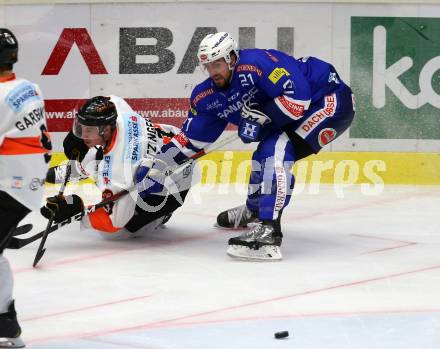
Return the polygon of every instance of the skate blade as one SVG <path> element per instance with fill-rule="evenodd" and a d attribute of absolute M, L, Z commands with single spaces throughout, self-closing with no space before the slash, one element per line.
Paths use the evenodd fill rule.
<path fill-rule="evenodd" d="M 26 346 L 20 337 L 14 338 L 10 338 L 0 337 L 0 348 L 23 348 Z"/>
<path fill-rule="evenodd" d="M 281 251 L 279 246 L 275 246 L 271 245 L 261 247 L 257 250 L 251 249 L 245 246 L 234 245 L 230 245 L 227 250 L 227 255 L 235 259 L 243 260 L 248 261 L 278 261 L 282 260 L 282 256 Z"/>

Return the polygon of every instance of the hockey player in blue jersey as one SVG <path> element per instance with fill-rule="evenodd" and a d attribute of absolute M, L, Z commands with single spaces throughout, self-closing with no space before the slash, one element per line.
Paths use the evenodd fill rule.
<path fill-rule="evenodd" d="M 245 143 L 254 142 L 259 143 L 253 154 L 248 197 L 245 205 L 227 210 L 217 216 L 218 225 L 229 228 L 246 226 L 251 222 L 256 222 L 252 229 L 239 236 L 229 239 L 228 255 L 241 259 L 278 260 L 282 259 L 281 249 L 282 236 L 280 220 L 283 209 L 288 205 L 294 184 L 294 178 L 291 172 L 294 162 L 311 154 L 316 153 L 346 130 L 350 125 L 354 116 L 354 109 L 352 91 L 340 78 L 332 65 L 313 57 L 297 59 L 277 50 L 253 49 L 238 50 L 238 45 L 228 32 L 207 35 L 199 45 L 198 56 L 200 64 L 210 77 L 195 87 L 191 95 L 189 116 L 184 123 L 180 134 L 162 149 L 162 154 L 168 154 L 152 166 L 159 170 L 150 172 L 157 174 L 139 178 L 139 191 L 148 190 L 146 182 L 161 181 L 157 176 L 166 165 L 174 161 L 178 163 L 197 153 L 216 140 L 230 123 L 238 125 L 238 135 Z"/>

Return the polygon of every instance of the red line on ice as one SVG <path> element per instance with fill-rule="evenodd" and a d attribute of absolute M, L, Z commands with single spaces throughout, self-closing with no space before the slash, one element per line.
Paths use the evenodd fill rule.
<path fill-rule="evenodd" d="M 64 311 L 37 316 L 22 319 L 21 322 L 31 321 L 48 318 L 67 314 L 84 311 L 87 310 L 119 304 L 129 302 L 135 301 L 147 298 L 152 296 L 150 295 L 144 295 L 146 296 L 141 296 L 129 298 L 127 299 L 117 300 L 105 303 L 88 306 Z"/>
<path fill-rule="evenodd" d="M 367 235 L 359 234 L 352 234 L 350 235 L 362 238 L 372 239 L 388 241 L 399 243 L 400 244 L 392 247 L 391 247 L 379 249 L 361 253 L 361 255 L 368 254 L 370 254 L 380 252 L 401 248 L 409 246 L 416 245 L 417 243 L 412 241 L 408 241 L 398 240 L 380 237 L 376 237 Z"/>
<path fill-rule="evenodd" d="M 220 313 L 273 302 L 324 292 L 337 289 L 344 288 L 366 284 L 372 282 L 385 280 L 398 277 L 412 274 L 440 269 L 440 265 L 435 265 L 433 266 L 385 275 L 375 277 L 356 281 L 348 282 L 331 286 L 299 292 L 272 298 L 264 299 L 257 301 L 225 307 L 203 312 L 191 314 L 170 319 L 144 324 L 134 326 L 117 328 L 109 330 L 105 330 L 93 332 L 85 332 L 67 335 L 49 337 L 32 339 L 27 341 L 29 343 L 39 343 L 58 340 L 57 341 L 75 338 L 83 338 L 107 335 L 115 333 L 162 327 L 167 327 L 167 324 L 172 324 L 171 327 L 177 322 L 183 320 L 191 319 L 208 315 Z"/>

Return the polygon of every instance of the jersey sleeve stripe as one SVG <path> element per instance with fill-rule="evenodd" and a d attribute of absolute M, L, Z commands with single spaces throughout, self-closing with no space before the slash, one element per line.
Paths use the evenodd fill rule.
<path fill-rule="evenodd" d="M 112 222 L 108 214 L 104 209 L 105 208 L 100 208 L 96 210 L 96 211 L 89 214 L 89 220 L 92 227 L 97 230 L 107 233 L 113 233 L 118 232 L 121 228 L 114 227 Z"/>
<path fill-rule="evenodd" d="M 18 155 L 29 154 L 46 153 L 47 149 L 43 148 L 42 143 L 41 145 L 40 137 L 19 137 L 17 138 L 4 138 L 3 142 L 0 147 L 0 155 Z"/>
<path fill-rule="evenodd" d="M 296 120 L 302 117 L 304 113 L 304 111 L 308 109 L 310 104 L 310 100 L 297 100 L 287 96 L 282 95 L 274 99 L 277 106 L 284 114 L 293 119 Z"/>

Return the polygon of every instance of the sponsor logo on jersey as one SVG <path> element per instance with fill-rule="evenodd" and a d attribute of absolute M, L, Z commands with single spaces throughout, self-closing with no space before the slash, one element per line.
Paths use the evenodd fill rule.
<path fill-rule="evenodd" d="M 240 94 L 241 93 L 237 92 L 232 94 L 228 97 L 228 102 L 230 102 L 238 98 Z"/>
<path fill-rule="evenodd" d="M 280 211 L 284 206 L 286 198 L 287 190 L 287 185 L 286 174 L 283 166 L 276 166 L 275 169 L 277 188 L 275 203 L 275 211 Z"/>
<path fill-rule="evenodd" d="M 151 121 L 146 119 L 145 122 L 146 120 L 147 140 L 148 138 L 146 153 L 147 151 L 147 155 L 155 155 L 157 152 L 157 130 L 151 122 Z"/>
<path fill-rule="evenodd" d="M 112 169 L 112 157 L 109 155 L 107 155 L 103 157 L 103 168 L 102 173 L 103 181 L 104 185 L 108 185 L 111 181 Z"/>
<path fill-rule="evenodd" d="M 25 116 L 19 121 L 16 122 L 15 125 L 18 130 L 23 131 L 37 124 L 42 120 L 44 119 L 44 108 L 40 107 L 40 108 L 33 109 L 32 111 Z"/>
<path fill-rule="evenodd" d="M 221 107 L 221 104 L 219 100 L 217 98 L 214 102 L 210 103 L 206 106 L 206 109 L 207 111 L 215 109 Z M 192 113 L 194 114 L 192 115 L 198 115 L 196 114 Z"/>
<path fill-rule="evenodd" d="M 130 159 L 134 162 L 138 161 L 140 156 L 139 155 L 140 151 L 139 150 L 140 145 L 139 142 L 140 131 L 139 128 L 139 124 L 130 120 L 127 120 L 127 145 L 125 154 L 125 158 L 126 160 Z"/>
<path fill-rule="evenodd" d="M 14 176 L 12 177 L 11 188 L 16 189 L 22 189 L 23 185 L 23 177 L 19 176 Z"/>
<path fill-rule="evenodd" d="M 32 179 L 29 185 L 29 189 L 33 191 L 35 191 L 42 187 L 43 187 L 44 183 L 45 183 L 45 179 L 36 178 L 32 178 Z"/>
<path fill-rule="evenodd" d="M 304 138 L 312 132 L 315 128 L 319 126 L 321 122 L 325 120 L 327 117 L 331 117 L 335 114 L 337 103 L 335 95 L 329 95 L 325 97 L 325 103 L 323 108 L 316 111 L 302 123 L 296 132 Z"/>
<path fill-rule="evenodd" d="M 192 114 L 192 115 L 196 116 L 197 114 L 197 112 L 195 108 L 191 107 L 190 110 L 190 111 Z"/>
<path fill-rule="evenodd" d="M 42 100 L 33 86 L 26 82 L 23 82 L 9 92 L 5 99 L 10 108 L 16 112 L 16 113 L 21 111 L 25 105 L 33 101 Z"/>
<path fill-rule="evenodd" d="M 235 112 L 241 111 L 242 108 L 244 104 L 253 98 L 253 96 L 257 94 L 259 90 L 254 86 L 248 91 L 250 92 L 243 94 L 241 98 L 224 109 L 223 112 L 219 112 L 217 115 L 218 117 L 226 119 L 231 114 Z"/>
<path fill-rule="evenodd" d="M 186 147 L 190 142 L 186 135 L 182 132 L 179 133 L 179 134 L 174 137 L 174 138 L 178 143 L 180 145 L 183 147 Z"/>
<path fill-rule="evenodd" d="M 318 139 L 318 141 L 321 147 L 322 147 L 329 143 L 336 138 L 336 134 L 337 134 L 336 130 L 332 128 L 325 128 L 319 132 Z"/>
<path fill-rule="evenodd" d="M 237 74 L 239 72 L 253 72 L 257 74 L 257 75 L 261 77 L 263 74 L 262 70 L 253 65 L 247 64 L 241 64 L 237 66 L 236 70 Z"/>
<path fill-rule="evenodd" d="M 208 90 L 203 91 L 197 95 L 196 96 L 193 100 L 191 104 L 195 107 L 199 101 L 210 95 L 214 94 L 214 90 L 212 88 L 206 89 Z"/>
<path fill-rule="evenodd" d="M 294 120 L 299 119 L 303 116 L 304 110 L 305 108 L 303 104 L 296 103 L 294 99 L 289 99 L 283 95 L 279 97 L 278 96 L 277 100 L 284 108 L 289 114 L 288 115 L 292 117 L 292 115 Z"/>
<path fill-rule="evenodd" d="M 286 69 L 277 67 L 270 73 L 268 77 L 270 81 L 274 84 L 275 84 L 280 80 L 282 76 L 290 76 L 290 74 Z"/>
<path fill-rule="evenodd" d="M 109 202 L 111 203 L 106 204 L 103 208 L 108 215 L 111 215 L 115 203 L 113 202 Z M 102 193 L 102 199 L 103 201 L 113 196 L 113 192 L 109 189 L 105 189 Z"/>
<path fill-rule="evenodd" d="M 277 62 L 279 62 L 278 58 L 277 58 L 274 56 L 268 51 L 264 51 L 269 57 L 272 61 Z"/>
<path fill-rule="evenodd" d="M 336 73 L 334 72 L 330 72 L 328 80 L 329 83 L 333 82 L 337 84 L 341 83 L 340 82 L 338 78 Z"/>

